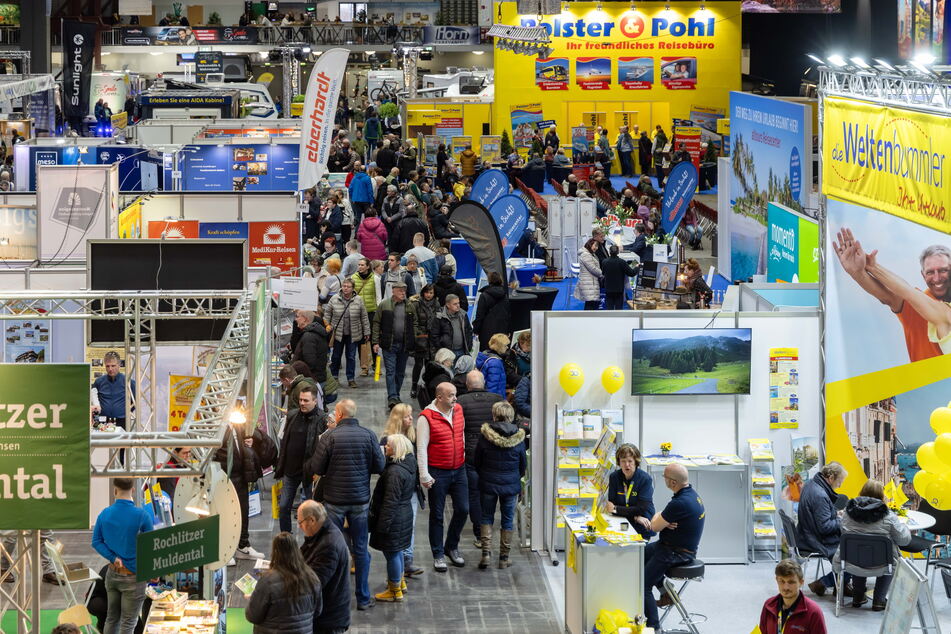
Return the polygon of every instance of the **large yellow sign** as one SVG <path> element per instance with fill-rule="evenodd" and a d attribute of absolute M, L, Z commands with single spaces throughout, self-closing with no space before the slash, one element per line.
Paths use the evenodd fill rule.
<path fill-rule="evenodd" d="M 118 238 L 123 239 L 136 239 L 141 237 L 142 209 L 142 199 L 138 198 L 121 212 L 118 216 Z"/>
<path fill-rule="evenodd" d="M 600 2 L 565 2 L 571 11 L 549 16 L 518 15 L 516 2 L 496 3 L 494 10 L 498 23 L 520 26 L 543 26 L 550 34 L 552 53 L 544 60 L 495 47 L 495 92 L 494 129 L 498 133 L 507 128 L 512 135 L 510 113 L 513 105 L 531 100 L 543 103 L 543 120 L 555 120 L 560 138 L 569 140 L 571 127 L 583 124 L 584 113 L 604 112 L 604 126 L 614 127 L 619 111 L 630 124 L 649 131 L 659 123 L 670 134 L 671 117 L 688 119 L 693 105 L 725 110 L 729 105 L 729 90 L 740 90 L 741 32 L 741 2 L 708 3 L 704 10 L 697 4 L 677 3 L 669 10 L 664 2 L 638 2 L 636 12 L 625 2 Z M 612 144 L 617 129 L 610 130 Z"/>
<path fill-rule="evenodd" d="M 822 193 L 898 216 L 946 233 L 951 233 L 949 210 L 951 206 L 951 190 L 948 183 L 948 162 L 949 118 L 840 98 L 827 98 L 824 103 Z"/>
<path fill-rule="evenodd" d="M 197 395 L 202 381 L 202 377 L 170 374 L 169 383 L 168 431 L 179 431 L 184 423 L 191 405 Z"/>

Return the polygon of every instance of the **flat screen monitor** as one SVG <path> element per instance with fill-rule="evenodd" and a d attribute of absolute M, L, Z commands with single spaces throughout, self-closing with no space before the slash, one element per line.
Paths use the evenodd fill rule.
<path fill-rule="evenodd" d="M 751 328 L 708 328 L 704 329 L 636 329 L 632 331 L 632 395 L 683 395 L 750 394 L 751 342 Z"/>
<path fill-rule="evenodd" d="M 677 263 L 651 262 L 647 262 L 643 264 L 639 281 L 640 286 L 646 288 L 652 288 L 663 291 L 672 292 L 676 288 L 677 282 Z"/>

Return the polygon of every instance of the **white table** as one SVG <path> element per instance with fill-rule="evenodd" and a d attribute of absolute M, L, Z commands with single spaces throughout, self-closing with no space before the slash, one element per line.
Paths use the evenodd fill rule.
<path fill-rule="evenodd" d="M 936 518 L 926 513 L 918 511 L 908 510 L 907 513 L 907 524 L 909 529 L 913 532 L 930 528 L 936 524 Z"/>

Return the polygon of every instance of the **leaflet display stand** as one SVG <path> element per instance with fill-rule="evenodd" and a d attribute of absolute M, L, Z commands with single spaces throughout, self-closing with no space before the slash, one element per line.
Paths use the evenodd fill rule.
<path fill-rule="evenodd" d="M 776 504 L 777 490 L 775 475 L 775 458 L 772 448 L 772 443 L 767 439 L 749 439 L 748 443 L 751 454 L 751 462 L 750 493 L 752 501 L 752 517 L 750 547 L 750 561 L 756 563 L 756 552 L 767 552 L 774 561 L 779 561 L 779 541 L 776 528 L 779 517 Z"/>
<path fill-rule="evenodd" d="M 884 615 L 879 632 L 881 634 L 891 634 L 897 632 L 909 632 L 913 629 L 928 634 L 940 634 L 941 630 L 938 621 L 928 578 L 919 571 L 907 559 L 899 558 L 895 570 Z M 917 614 L 918 625 L 913 625 Z"/>

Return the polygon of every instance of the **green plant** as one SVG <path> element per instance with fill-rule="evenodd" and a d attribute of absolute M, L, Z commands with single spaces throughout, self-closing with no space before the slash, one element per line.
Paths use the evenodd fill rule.
<path fill-rule="evenodd" d="M 212 12 L 209 17 L 208 22 L 209 25 L 213 25 L 220 26 L 222 23 L 221 18 L 218 12 Z"/>
<path fill-rule="evenodd" d="M 500 147 L 500 151 L 503 158 L 507 158 L 514 150 L 509 137 L 507 130 L 503 130 L 501 136 Z"/>
<path fill-rule="evenodd" d="M 292 103 L 301 103 L 305 101 L 305 95 L 303 94 L 296 94 L 298 95 L 294 95 L 292 99 Z"/>
<path fill-rule="evenodd" d="M 381 105 L 379 109 L 379 113 L 380 117 L 385 118 L 389 118 L 394 117 L 399 115 L 399 109 L 397 105 L 391 102 L 386 102 Z"/>

